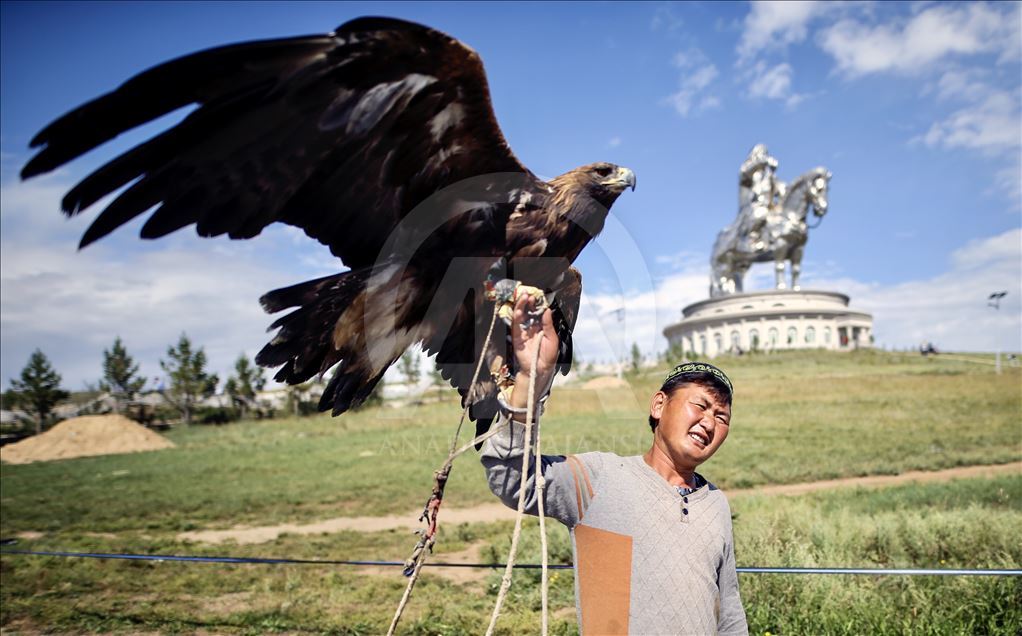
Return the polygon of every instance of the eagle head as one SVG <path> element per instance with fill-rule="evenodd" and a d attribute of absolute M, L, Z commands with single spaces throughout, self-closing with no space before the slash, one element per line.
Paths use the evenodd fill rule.
<path fill-rule="evenodd" d="M 587 188 L 594 194 L 601 194 L 605 192 L 611 195 L 615 198 L 627 188 L 636 189 L 636 177 L 633 171 L 628 168 L 605 162 L 598 162 L 577 168 L 576 172 L 581 172 L 587 182 Z"/>
<path fill-rule="evenodd" d="M 606 162 L 597 162 L 579 167 L 552 180 L 551 184 L 563 192 L 572 192 L 575 196 L 585 195 L 608 209 L 626 188 L 634 189 L 636 185 L 636 177 L 633 171 L 627 168 Z"/>

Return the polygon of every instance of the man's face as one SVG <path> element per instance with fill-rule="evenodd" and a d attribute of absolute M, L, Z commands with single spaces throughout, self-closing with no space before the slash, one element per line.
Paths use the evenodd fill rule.
<path fill-rule="evenodd" d="M 667 456 L 678 470 L 692 470 L 711 457 L 723 443 L 728 435 L 731 411 L 730 406 L 718 399 L 713 392 L 698 384 L 688 384 L 674 390 L 669 396 L 661 391 L 654 394 L 650 408 L 650 415 L 660 420 L 654 432 L 654 446 Z"/>

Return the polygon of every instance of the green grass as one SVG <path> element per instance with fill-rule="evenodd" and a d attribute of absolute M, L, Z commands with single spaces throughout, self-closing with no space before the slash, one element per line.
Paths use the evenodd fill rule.
<path fill-rule="evenodd" d="M 740 564 L 793 567 L 958 568 L 1019 568 L 1022 564 L 1022 544 L 1018 539 L 1022 523 L 1022 475 L 989 480 L 977 479 L 875 490 L 836 491 L 795 498 L 741 497 L 734 501 L 736 552 Z M 1022 577 L 955 577 L 762 575 L 742 574 L 739 581 L 753 633 L 796 634 L 815 633 L 924 634 L 1017 634 L 1022 632 Z"/>
<path fill-rule="evenodd" d="M 332 418 L 326 416 L 174 430 L 168 435 L 179 447 L 155 453 L 88 458 L 18 466 L 0 466 L 2 532 L 69 530 L 116 531 L 125 529 L 182 530 L 200 527 L 306 521 L 336 516 L 404 513 L 424 504 L 433 471 L 442 463 L 458 415 L 457 404 L 449 402 L 404 409 L 375 409 Z M 735 378 L 737 393 L 730 439 L 702 471 L 723 489 L 1022 460 L 1022 376 L 1016 367 L 996 376 L 991 367 L 884 353 L 829 354 L 812 352 L 733 359 L 722 363 Z M 544 452 L 571 453 L 599 449 L 626 455 L 644 452 L 650 441 L 644 406 L 660 378 L 639 377 L 629 389 L 596 392 L 566 387 L 555 390 L 544 425 Z M 447 505 L 466 506 L 491 501 L 479 464 L 469 455 L 456 464 L 448 488 Z"/>
<path fill-rule="evenodd" d="M 422 505 L 429 491 L 432 471 L 442 462 L 459 411 L 454 401 L 402 410 L 376 409 L 346 415 L 180 429 L 168 433 L 178 448 L 157 452 L 0 467 L 0 535 L 42 531 L 42 538 L 21 541 L 20 548 L 403 560 L 415 541 L 406 531 L 282 537 L 265 545 L 212 547 L 178 542 L 180 530 L 309 521 L 340 516 L 404 513 Z M 865 351 L 847 355 L 804 352 L 721 360 L 738 389 L 730 439 L 703 472 L 724 489 L 1022 460 L 1022 376 L 1016 367 L 996 376 L 990 366 L 943 359 Z M 397 570 L 371 574 L 358 568 L 145 563 L 6 556 L 0 559 L 0 623 L 6 631 L 211 633 L 379 633 L 386 625 L 405 584 Z M 790 498 L 746 496 L 733 500 L 739 565 L 793 565 L 941 567 L 1021 567 L 1022 476 L 871 490 L 830 492 Z M 1022 630 L 1022 581 L 1016 578 L 805 577 L 743 574 L 740 582 L 754 633 L 1017 633 Z M 644 451 L 650 441 L 644 405 L 659 383 L 659 373 L 632 377 L 630 389 L 596 392 L 561 386 L 553 393 L 544 422 L 544 451 L 566 453 L 600 449 L 627 455 Z M 402 627 L 407 634 L 478 634 L 491 608 L 499 573 L 480 583 L 454 583 L 426 570 Z M 441 529 L 440 551 L 451 552 L 482 544 L 484 559 L 503 560 L 510 524 L 494 523 Z M 517 575 L 502 633 L 538 630 L 538 572 Z M 444 505 L 464 506 L 493 501 L 473 456 L 456 463 Z M 572 577 L 562 571 L 553 583 L 554 633 L 574 633 Z M 552 535 L 554 560 L 571 560 L 567 533 L 559 527 Z M 538 560 L 538 543 L 531 533 L 523 545 L 523 560 Z"/>
<path fill-rule="evenodd" d="M 106 561 L 8 556 L 3 558 L 0 603 L 3 626 L 14 629 L 32 627 L 61 632 L 132 632 L 141 630 L 189 634 L 200 628 L 218 633 L 304 632 L 372 635 L 384 631 L 405 583 L 396 569 L 374 572 L 352 567 L 227 565 Z M 744 496 L 733 500 L 738 565 L 867 567 L 1018 568 L 1022 563 L 1022 547 L 1017 539 L 1022 522 L 1022 475 L 871 490 L 849 490 L 795 497 Z M 1016 634 L 1022 627 L 1022 582 L 1017 578 L 740 575 L 740 583 L 753 634 Z M 154 552 L 314 558 L 401 560 L 410 546 L 409 534 L 397 531 L 366 534 L 348 532 L 312 537 L 285 536 L 265 545 L 217 547 L 177 544 L 171 537 L 129 533 L 118 537 L 62 535 L 22 542 L 21 548 Z M 427 569 L 403 623 L 406 634 L 473 634 L 482 630 L 493 601 L 500 574 L 492 571 L 482 583 L 453 584 Z M 510 523 L 443 527 L 437 560 L 472 543 L 485 543 L 481 559 L 499 561 L 506 553 Z M 518 572 L 500 633 L 513 634 L 538 630 L 538 571 Z M 555 572 L 551 594 L 555 633 L 574 633 L 572 577 L 569 572 Z M 570 561 L 567 533 L 559 526 L 551 532 L 552 562 Z M 538 562 L 538 542 L 532 522 L 523 541 L 520 562 Z"/>
<path fill-rule="evenodd" d="M 332 418 L 325 416 L 177 429 L 168 436 L 179 448 L 155 453 L 88 458 L 17 466 L 0 465 L 2 532 L 53 531 L 185 530 L 209 526 L 262 525 L 343 515 L 403 513 L 422 505 L 428 493 L 432 471 L 443 462 L 458 415 L 456 402 L 403 409 L 375 409 Z M 703 470 L 714 483 L 726 489 L 743 488 L 982 463 L 1000 463 L 1022 460 L 1022 375 L 1017 367 L 995 376 L 991 367 L 877 352 L 860 352 L 851 355 L 811 353 L 749 357 L 722 362 L 735 379 L 737 390 L 731 438 Z M 645 406 L 660 378 L 639 377 L 628 390 L 594 392 L 560 387 L 554 394 L 544 426 L 545 452 L 563 454 L 605 449 L 624 455 L 645 452 L 650 439 Z M 469 455 L 456 464 L 448 490 L 448 505 L 467 506 L 492 500 L 478 463 Z"/>

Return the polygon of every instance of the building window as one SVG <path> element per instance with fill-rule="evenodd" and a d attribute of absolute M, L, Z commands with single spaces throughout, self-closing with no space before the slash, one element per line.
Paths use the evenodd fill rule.
<path fill-rule="evenodd" d="M 723 349 L 723 339 L 721 333 L 714 333 L 715 353 L 720 353 Z"/>
<path fill-rule="evenodd" d="M 771 327 L 768 332 L 768 342 L 771 347 L 774 348 L 776 347 L 778 343 L 779 333 L 777 329 L 773 327 Z"/>
<path fill-rule="evenodd" d="M 751 350 L 757 350 L 759 347 L 759 335 L 757 329 L 751 329 L 749 333 L 749 337 L 750 347 Z"/>
<path fill-rule="evenodd" d="M 740 336 L 739 331 L 735 330 L 730 333 L 731 347 L 732 351 L 737 353 L 741 349 L 740 344 Z"/>
<path fill-rule="evenodd" d="M 794 327 L 789 327 L 787 333 L 787 344 L 792 345 L 796 343 L 797 337 L 797 329 Z"/>
<path fill-rule="evenodd" d="M 707 353 L 707 339 L 705 335 L 700 335 L 699 339 L 700 343 L 700 354 L 705 357 Z"/>
<path fill-rule="evenodd" d="M 812 345 L 815 340 L 815 327 L 810 326 L 806 328 L 805 335 L 805 340 L 806 344 Z"/>
<path fill-rule="evenodd" d="M 823 340 L 825 345 L 829 345 L 831 341 L 831 327 L 825 327 L 823 333 Z"/>

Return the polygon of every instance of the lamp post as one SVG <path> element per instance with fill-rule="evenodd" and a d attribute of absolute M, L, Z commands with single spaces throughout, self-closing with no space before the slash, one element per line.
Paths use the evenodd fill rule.
<path fill-rule="evenodd" d="M 996 310 L 999 310 L 999 302 L 1007 293 L 1006 289 L 1001 291 L 992 293 L 988 297 L 988 306 L 992 307 Z M 1002 372 L 1001 363 L 1001 352 L 999 343 L 998 343 L 995 356 L 995 371 L 998 375 Z"/>

